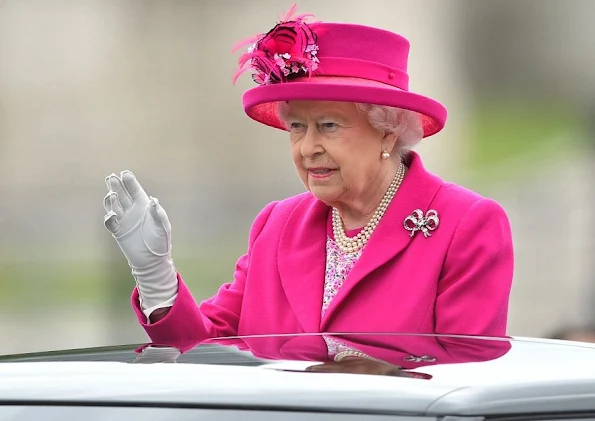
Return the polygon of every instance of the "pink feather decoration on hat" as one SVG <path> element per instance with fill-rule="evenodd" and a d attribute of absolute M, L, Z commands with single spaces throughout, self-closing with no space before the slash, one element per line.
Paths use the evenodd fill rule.
<path fill-rule="evenodd" d="M 311 76 L 318 66 L 318 47 L 316 43 L 317 36 L 305 22 L 314 15 L 310 14 L 303 14 L 293 17 L 297 9 L 295 3 L 290 10 L 275 27 L 265 34 L 261 34 L 241 41 L 234 46 L 233 51 L 249 46 L 248 50 L 239 57 L 239 67 L 233 78 L 234 84 L 240 75 L 249 70 L 253 70 L 252 79 L 259 84 L 267 84 L 283 82 L 295 77 L 299 77 L 302 73 Z"/>

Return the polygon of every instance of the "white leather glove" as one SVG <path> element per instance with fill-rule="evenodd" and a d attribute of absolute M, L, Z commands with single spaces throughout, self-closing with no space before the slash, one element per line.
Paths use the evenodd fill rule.
<path fill-rule="evenodd" d="M 123 170 L 120 177 L 113 173 L 106 178 L 106 183 L 109 191 L 104 200 L 104 205 L 106 212 L 104 225 L 112 234 L 127 259 L 139 291 L 141 308 L 147 319 L 154 310 L 172 306 L 177 296 L 178 281 L 175 267 L 171 255 L 171 226 L 165 210 L 161 206 L 156 198 L 148 196 L 132 172 Z"/>

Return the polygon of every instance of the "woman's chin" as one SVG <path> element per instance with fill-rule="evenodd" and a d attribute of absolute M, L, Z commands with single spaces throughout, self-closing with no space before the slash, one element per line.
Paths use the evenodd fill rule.
<path fill-rule="evenodd" d="M 312 194 L 314 196 L 319 200 L 330 206 L 335 202 L 340 193 L 336 187 L 326 187 L 309 185 L 309 190 Z"/>

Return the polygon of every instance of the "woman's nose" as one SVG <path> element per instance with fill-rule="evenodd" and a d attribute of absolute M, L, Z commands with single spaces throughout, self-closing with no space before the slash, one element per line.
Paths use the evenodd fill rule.
<path fill-rule="evenodd" d="M 319 139 L 318 134 L 315 129 L 310 126 L 308 129 L 301 142 L 301 152 L 302 156 L 306 157 L 310 157 L 314 156 L 323 152 L 323 149 Z"/>

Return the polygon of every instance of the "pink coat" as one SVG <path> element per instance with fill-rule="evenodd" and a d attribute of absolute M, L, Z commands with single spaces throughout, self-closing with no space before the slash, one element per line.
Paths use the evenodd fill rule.
<path fill-rule="evenodd" d="M 238 260 L 232 282 L 222 286 L 215 296 L 198 305 L 180 276 L 178 298 L 165 318 L 149 325 L 140 309 L 137 289 L 132 292 L 132 303 L 139 321 L 154 344 L 164 344 L 185 351 L 210 338 L 240 335 L 333 332 L 381 332 L 426 333 L 502 336 L 506 334 L 508 305 L 513 273 L 513 249 L 510 225 L 506 213 L 498 203 L 456 185 L 447 183 L 426 171 L 418 155 L 413 152 L 408 174 L 345 283 L 322 318 L 321 311 L 325 273 L 325 250 L 330 208 L 308 192 L 267 205 L 256 218 L 251 228 L 247 253 Z M 416 209 L 436 209 L 441 223 L 427 238 L 419 231 L 412 236 L 403 226 L 404 219 Z"/>

